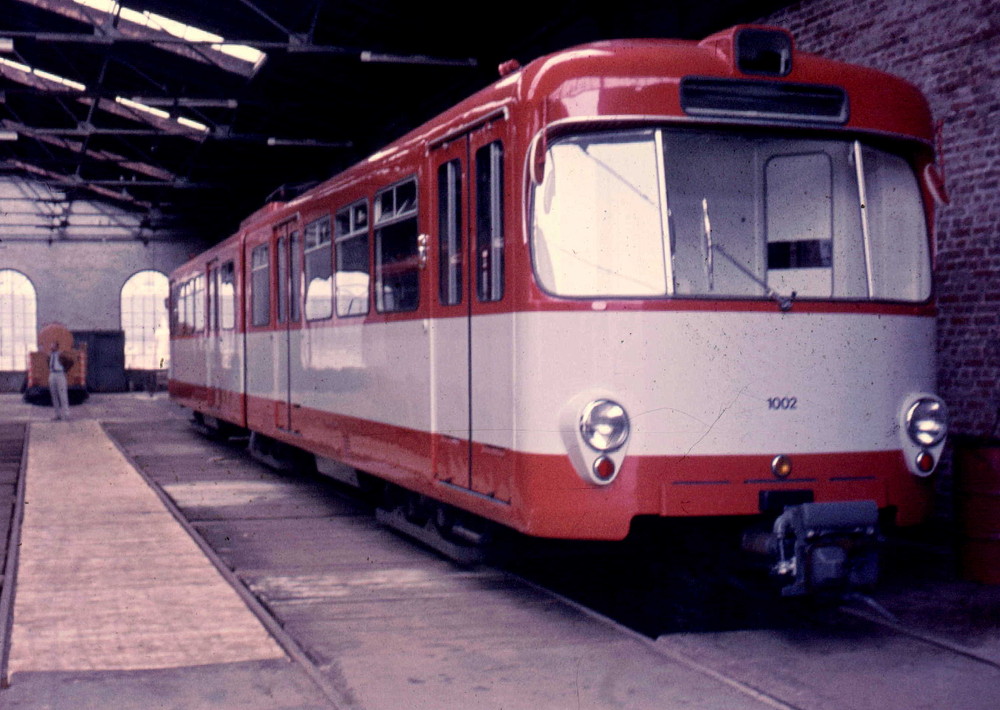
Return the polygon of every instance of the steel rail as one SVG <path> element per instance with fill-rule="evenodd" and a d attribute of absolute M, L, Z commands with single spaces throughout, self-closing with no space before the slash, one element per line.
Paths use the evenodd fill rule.
<path fill-rule="evenodd" d="M 500 570 L 504 573 L 540 593 L 548 595 L 579 612 L 595 620 L 640 643 L 654 654 L 680 664 L 694 671 L 717 681 L 776 710 L 806 710 L 799 706 L 791 704 L 766 691 L 710 667 L 691 658 L 686 654 L 678 650 L 667 648 L 653 639 L 618 622 L 570 598 L 512 572 Z"/>
<path fill-rule="evenodd" d="M 1000 659 L 992 658 L 982 655 L 975 650 L 923 630 L 905 624 L 894 618 L 887 617 L 884 613 L 878 614 L 846 606 L 842 606 L 837 609 L 843 614 L 878 625 L 900 634 L 992 667 L 1000 670 Z"/>
<path fill-rule="evenodd" d="M 15 596 L 16 578 L 18 566 L 22 523 L 24 515 L 27 465 L 30 436 L 30 423 L 24 423 L 24 433 L 13 512 L 7 542 L 7 553 L 0 590 L 0 690 L 10 687 L 8 670 L 11 636 L 13 628 L 13 608 Z"/>

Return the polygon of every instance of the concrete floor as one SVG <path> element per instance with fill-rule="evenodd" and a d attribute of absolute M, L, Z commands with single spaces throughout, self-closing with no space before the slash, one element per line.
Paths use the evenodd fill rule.
<path fill-rule="evenodd" d="M 166 392 L 158 392 L 152 395 L 144 392 L 135 393 L 91 394 L 86 402 L 71 407 L 71 419 L 91 419 L 99 421 L 133 421 L 140 423 L 153 420 L 160 421 L 165 417 L 186 420 L 190 415 L 179 407 L 170 404 Z M 26 403 L 21 394 L 0 394 L 0 421 L 15 422 L 50 421 L 53 417 L 53 408 Z"/>

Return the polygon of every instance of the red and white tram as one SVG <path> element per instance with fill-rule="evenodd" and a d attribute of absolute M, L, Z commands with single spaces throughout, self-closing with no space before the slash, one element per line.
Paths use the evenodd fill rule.
<path fill-rule="evenodd" d="M 743 25 L 696 42 L 659 40 L 611 41 L 581 46 L 502 70 L 500 80 L 341 174 L 289 202 L 270 203 L 245 221 L 238 232 L 172 274 L 172 397 L 210 426 L 250 430 L 258 449 L 275 442 L 314 454 L 321 471 L 384 482 L 417 526 L 428 516 L 446 528 L 459 511 L 539 537 L 612 540 L 625 538 L 636 517 L 767 516 L 769 528 L 749 545 L 770 554 L 789 594 L 830 583 L 872 581 L 871 546 L 878 517 L 909 525 L 925 517 L 947 426 L 944 403 L 936 395 L 930 228 L 938 195 L 928 103 L 914 86 L 890 75 L 797 52 L 785 30 Z"/>

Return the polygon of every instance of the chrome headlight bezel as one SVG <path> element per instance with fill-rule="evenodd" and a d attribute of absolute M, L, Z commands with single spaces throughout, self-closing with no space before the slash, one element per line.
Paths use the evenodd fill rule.
<path fill-rule="evenodd" d="M 578 426 L 580 434 L 584 442 L 594 451 L 607 453 L 619 450 L 627 442 L 630 432 L 630 422 L 626 411 L 623 406 L 614 400 L 602 398 L 592 401 L 584 407 L 581 413 Z"/>
<path fill-rule="evenodd" d="M 948 431 L 948 417 L 946 405 L 940 399 L 929 397 L 921 397 L 911 404 L 905 415 L 906 432 L 911 441 L 916 445 L 926 449 L 937 446 L 946 438 Z"/>

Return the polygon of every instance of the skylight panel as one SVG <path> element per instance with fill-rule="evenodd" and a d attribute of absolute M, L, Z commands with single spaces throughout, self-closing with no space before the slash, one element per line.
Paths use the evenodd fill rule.
<path fill-rule="evenodd" d="M 256 70 L 266 58 L 266 54 L 250 46 L 231 43 L 227 43 L 224 37 L 200 28 L 148 11 L 137 11 L 124 6 L 114 0 L 72 0 L 77 4 L 110 14 L 118 14 L 123 20 L 154 31 L 162 32 L 189 42 L 206 44 L 213 50 L 245 62 Z"/>

